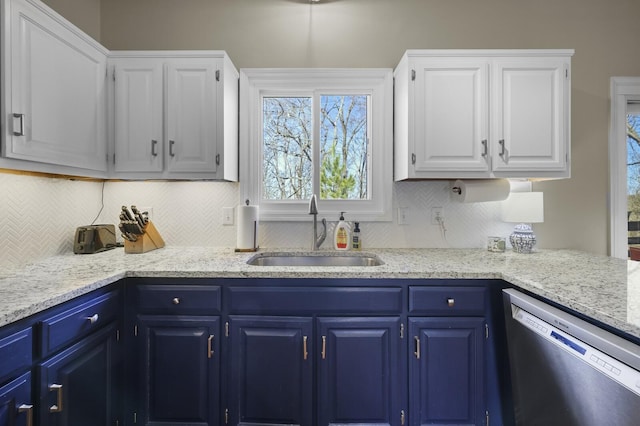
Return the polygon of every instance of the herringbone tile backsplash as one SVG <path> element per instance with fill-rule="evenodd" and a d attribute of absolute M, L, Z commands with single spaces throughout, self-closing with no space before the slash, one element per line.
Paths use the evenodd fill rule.
<path fill-rule="evenodd" d="M 72 242 L 76 227 L 91 224 L 97 216 L 95 223 L 118 223 L 119 212 L 122 205 L 152 208 L 152 220 L 169 246 L 199 246 L 236 247 L 236 226 L 222 226 L 222 208 L 239 205 L 239 184 L 222 182 L 109 182 L 103 183 L 7 174 L 0 174 L 0 241 L 0 268 L 19 266 L 41 258 L 73 251 Z M 394 184 L 394 221 L 385 223 L 361 223 L 363 248 L 395 248 L 399 247 L 424 248 L 450 247 L 463 248 L 485 247 L 487 235 L 508 236 L 513 226 L 499 220 L 499 203 L 462 204 L 449 200 L 449 181 L 431 181 L 426 182 L 402 182 Z M 265 222 L 260 224 L 259 243 L 261 247 L 276 247 L 309 248 L 311 239 L 310 223 Z M 444 207 L 446 233 L 431 223 L 431 207 Z M 408 225 L 398 225 L 395 215 L 398 206 L 408 208 Z M 335 218 L 327 218 L 329 222 L 329 236 L 322 248 L 330 248 L 332 244 L 332 232 Z"/>

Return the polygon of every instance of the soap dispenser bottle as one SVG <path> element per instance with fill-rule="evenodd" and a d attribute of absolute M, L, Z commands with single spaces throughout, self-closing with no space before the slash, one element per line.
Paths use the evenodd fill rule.
<path fill-rule="evenodd" d="M 339 220 L 335 228 L 334 237 L 334 250 L 349 250 L 350 234 L 350 228 L 348 223 L 344 219 L 344 213 L 346 212 L 341 212 Z"/>
<path fill-rule="evenodd" d="M 360 233 L 359 222 L 354 222 L 355 227 L 354 228 L 352 232 L 352 237 L 351 241 L 352 241 L 351 249 L 357 251 L 361 250 L 362 246 L 362 242 L 361 240 Z"/>

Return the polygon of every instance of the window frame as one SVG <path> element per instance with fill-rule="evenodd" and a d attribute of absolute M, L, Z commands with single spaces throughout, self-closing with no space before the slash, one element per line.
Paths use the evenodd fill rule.
<path fill-rule="evenodd" d="M 240 129 L 239 133 L 240 153 L 240 198 L 260 206 L 260 221 L 309 221 L 308 200 L 262 200 L 262 98 L 270 96 L 313 96 L 314 109 L 319 99 L 316 95 L 369 95 L 371 108 L 368 125 L 372 131 L 369 137 L 370 161 L 369 180 L 371 195 L 368 200 L 336 200 L 318 199 L 319 215 L 330 220 L 337 220 L 341 211 L 347 212 L 347 220 L 370 221 L 392 221 L 393 129 L 393 78 L 392 69 L 383 68 L 347 69 L 270 69 L 240 69 Z M 313 124 L 313 181 L 314 191 L 319 188 L 319 163 L 320 159 L 319 126 Z"/>

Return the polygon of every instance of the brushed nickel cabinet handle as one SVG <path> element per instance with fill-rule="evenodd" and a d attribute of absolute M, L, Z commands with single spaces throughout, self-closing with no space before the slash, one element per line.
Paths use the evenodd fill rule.
<path fill-rule="evenodd" d="M 208 358 L 211 359 L 213 355 L 213 349 L 212 342 L 213 344 L 214 335 L 210 335 L 207 342 Z"/>
<path fill-rule="evenodd" d="M 322 346 L 321 355 L 322 359 L 326 359 L 326 336 L 322 336 Z"/>
<path fill-rule="evenodd" d="M 179 305 L 181 301 L 180 300 L 178 297 L 174 297 L 172 300 L 172 303 L 175 305 Z"/>
<path fill-rule="evenodd" d="M 13 113 L 13 118 L 19 118 L 20 122 L 19 131 L 16 132 L 14 129 L 13 134 L 15 136 L 24 136 L 25 132 L 24 123 L 24 114 L 18 113 Z"/>
<path fill-rule="evenodd" d="M 62 412 L 63 408 L 63 386 L 59 384 L 52 384 L 50 385 L 49 386 L 49 391 L 52 392 L 57 392 L 57 403 L 49 408 L 49 412 L 53 413 Z"/>
<path fill-rule="evenodd" d="M 92 316 L 84 318 L 89 321 L 90 324 L 94 324 L 98 321 L 99 317 L 99 316 L 97 313 Z"/>
<path fill-rule="evenodd" d="M 414 340 L 415 346 L 414 354 L 416 358 L 416 359 L 420 359 L 420 340 L 418 336 L 414 336 Z"/>
<path fill-rule="evenodd" d="M 33 405 L 25 404 L 23 404 L 18 407 L 18 413 L 21 413 L 26 412 L 26 426 L 33 426 Z"/>
<path fill-rule="evenodd" d="M 307 344 L 308 338 L 307 336 L 303 336 L 303 360 L 307 360 L 308 356 Z"/>
<path fill-rule="evenodd" d="M 448 307 L 454 307 L 455 303 L 455 299 L 453 298 L 447 298 L 447 303 Z"/>

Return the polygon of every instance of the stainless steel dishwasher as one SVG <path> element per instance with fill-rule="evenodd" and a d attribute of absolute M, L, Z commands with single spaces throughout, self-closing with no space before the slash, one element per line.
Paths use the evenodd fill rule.
<path fill-rule="evenodd" d="M 527 426 L 610 426 L 640 426 L 640 347 L 624 339 L 565 312 L 515 290 L 506 288 L 503 293 L 507 339 L 516 424 Z"/>

